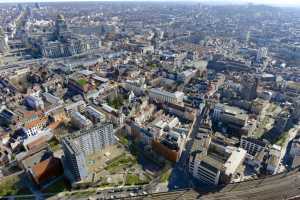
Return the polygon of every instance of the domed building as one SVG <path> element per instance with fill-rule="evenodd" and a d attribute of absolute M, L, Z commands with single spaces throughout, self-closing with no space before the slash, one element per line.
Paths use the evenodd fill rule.
<path fill-rule="evenodd" d="M 69 32 L 67 24 L 63 15 L 59 14 L 56 19 L 55 26 L 55 36 L 57 40 L 65 40 L 69 35 L 70 37 L 70 32 Z"/>

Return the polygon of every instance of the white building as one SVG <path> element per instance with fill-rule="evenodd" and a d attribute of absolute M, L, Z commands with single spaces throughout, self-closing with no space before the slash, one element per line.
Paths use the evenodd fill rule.
<path fill-rule="evenodd" d="M 256 153 L 261 151 L 266 148 L 266 143 L 260 140 L 253 138 L 247 137 L 243 137 L 241 138 L 240 147 L 246 150 L 248 154 L 253 155 L 253 156 L 257 154 Z"/>
<path fill-rule="evenodd" d="M 92 126 L 92 122 L 84 116 L 82 115 L 78 112 L 72 112 L 70 115 L 71 119 L 71 123 L 76 127 L 81 129 L 84 128 Z"/>
<path fill-rule="evenodd" d="M 266 58 L 268 54 L 268 48 L 264 47 L 260 48 L 257 52 L 256 61 L 259 62 L 264 58 Z"/>
<path fill-rule="evenodd" d="M 78 111 L 82 112 L 84 111 L 86 107 L 86 103 L 82 100 L 79 100 L 81 101 L 78 101 L 74 103 L 73 102 L 69 104 L 68 103 L 65 107 L 65 111 L 69 113 L 73 112 L 74 111 Z"/>
<path fill-rule="evenodd" d="M 218 159 L 209 153 L 205 156 L 201 157 L 201 156 L 196 157 L 194 160 L 190 160 L 190 166 L 189 170 L 193 177 L 207 184 L 217 185 L 223 183 L 229 183 L 234 179 L 239 167 L 243 162 L 246 156 L 246 150 L 239 148 L 232 147 L 225 150 L 229 153 L 228 157 L 222 159 Z"/>
<path fill-rule="evenodd" d="M 117 110 L 106 104 L 103 104 L 101 105 L 102 107 L 104 113 L 105 111 L 107 119 L 111 121 L 114 125 L 120 126 L 120 125 L 124 124 L 125 119 L 125 115 L 121 112 L 120 112 Z"/>
<path fill-rule="evenodd" d="M 53 131 L 52 133 L 51 129 L 46 128 L 42 130 L 38 130 L 37 133 L 27 138 L 23 141 L 23 146 L 28 150 L 29 150 L 29 146 L 37 141 L 41 140 L 44 141 L 49 141 L 53 136 Z"/>
<path fill-rule="evenodd" d="M 193 77 L 195 77 L 198 71 L 198 69 L 189 69 L 187 70 L 186 70 L 182 72 L 181 71 L 180 78 L 186 85 Z"/>
<path fill-rule="evenodd" d="M 141 47 L 141 52 L 144 54 L 150 53 L 153 54 L 154 52 L 154 46 L 150 45 L 149 46 L 145 46 Z"/>
<path fill-rule="evenodd" d="M 182 92 L 177 91 L 174 93 L 173 93 L 156 88 L 152 88 L 149 92 L 149 95 L 150 99 L 160 102 L 166 102 L 176 104 L 181 104 L 183 103 L 184 93 Z"/>
<path fill-rule="evenodd" d="M 98 110 L 91 106 L 87 106 L 86 110 L 86 114 L 88 118 L 94 122 L 104 122 L 105 120 L 105 115 Z"/>
<path fill-rule="evenodd" d="M 134 119 L 137 124 L 141 125 L 145 122 L 150 119 L 153 114 L 155 110 L 155 106 L 152 104 L 148 104 L 148 101 L 144 101 L 140 107 L 140 110 L 134 115 Z"/>
<path fill-rule="evenodd" d="M 144 78 L 139 78 L 135 80 L 126 80 L 124 84 L 123 84 L 125 89 L 132 91 L 137 95 L 143 94 L 144 93 L 146 89 L 145 78 L 143 77 Z"/>
<path fill-rule="evenodd" d="M 46 101 L 52 104 L 62 104 L 63 102 L 63 100 L 58 97 L 55 96 L 49 93 L 46 92 L 42 94 L 43 97 L 45 101 Z"/>
<path fill-rule="evenodd" d="M 205 129 L 201 129 L 197 134 L 193 145 L 189 160 L 189 173 L 196 179 L 204 183 L 214 185 L 223 184 L 227 184 L 233 181 L 236 177 L 238 173 L 240 167 L 243 163 L 245 159 L 247 154 L 246 150 L 239 148 L 228 146 L 224 146 L 223 144 L 215 143 L 213 138 L 209 134 L 209 130 Z"/>
<path fill-rule="evenodd" d="M 4 32 L 0 26 L 0 53 L 4 53 L 5 52 L 9 49 L 8 42 L 8 37 Z"/>

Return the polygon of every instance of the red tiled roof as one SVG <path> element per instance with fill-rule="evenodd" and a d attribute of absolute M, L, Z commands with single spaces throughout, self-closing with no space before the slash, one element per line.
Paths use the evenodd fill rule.
<path fill-rule="evenodd" d="M 41 162 L 37 164 L 32 167 L 32 174 L 35 181 L 38 184 L 47 180 L 50 178 L 60 176 L 62 173 L 63 172 L 61 163 L 59 158 L 51 157 L 50 158 Z"/>

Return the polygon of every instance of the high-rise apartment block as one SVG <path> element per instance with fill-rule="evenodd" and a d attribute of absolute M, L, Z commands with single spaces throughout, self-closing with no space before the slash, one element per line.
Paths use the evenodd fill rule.
<path fill-rule="evenodd" d="M 88 173 L 86 169 L 85 157 L 84 154 L 78 146 L 70 139 L 64 139 L 61 144 L 62 144 L 62 148 L 64 152 L 64 166 L 67 177 L 68 177 L 73 181 L 79 181 L 84 179 L 88 177 Z"/>
<path fill-rule="evenodd" d="M 88 177 L 88 174 L 86 166 L 86 162 L 85 157 L 96 152 L 101 150 L 108 146 L 113 145 L 115 142 L 113 131 L 113 125 L 109 123 L 100 123 L 91 128 L 81 130 L 63 139 L 62 144 L 65 157 L 64 161 L 66 171 L 71 175 L 71 180 L 78 181 L 83 180 Z"/>

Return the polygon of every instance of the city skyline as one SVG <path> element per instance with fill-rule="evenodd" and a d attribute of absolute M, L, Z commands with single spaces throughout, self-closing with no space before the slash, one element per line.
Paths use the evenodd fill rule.
<path fill-rule="evenodd" d="M 263 4 L 267 5 L 284 6 L 289 6 L 300 5 L 300 2 L 297 0 L 287 0 L 283 2 L 282 0 L 266 0 L 262 2 L 259 0 L 215 0 L 211 1 L 205 0 L 190 0 L 187 2 L 200 2 L 212 4 L 243 4 L 248 3 Z M 0 3 L 30 3 L 37 2 L 41 3 L 46 2 L 107 2 L 112 1 L 110 2 L 126 1 L 135 2 L 133 1 L 140 2 L 185 2 L 182 0 L 0 0 Z"/>

